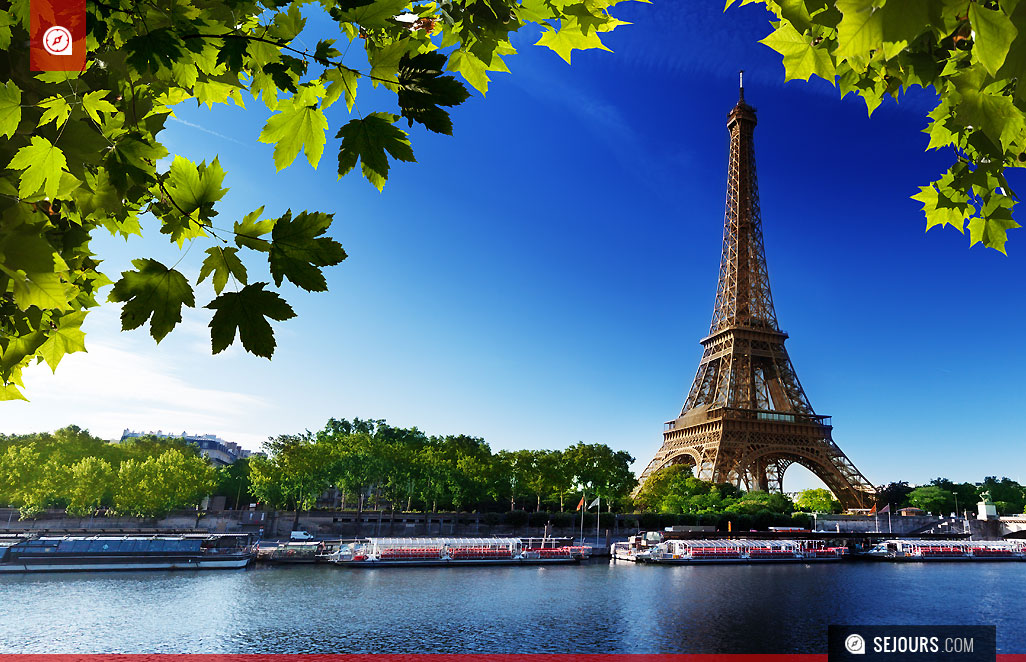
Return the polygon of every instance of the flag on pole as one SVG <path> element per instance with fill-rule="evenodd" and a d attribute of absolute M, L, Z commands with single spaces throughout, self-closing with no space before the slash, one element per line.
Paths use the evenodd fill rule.
<path fill-rule="evenodd" d="M 583 495 L 576 509 L 578 511 L 579 511 L 583 508 L 585 501 L 585 499 Z"/>
<path fill-rule="evenodd" d="M 890 512 L 890 503 L 883 508 L 878 511 L 881 514 Z"/>
<path fill-rule="evenodd" d="M 877 514 L 877 507 L 875 503 L 874 504 L 870 510 L 869 513 L 871 515 Z"/>
<path fill-rule="evenodd" d="M 588 507 L 589 510 L 595 507 L 600 504 L 600 499 L 596 498 Z"/>

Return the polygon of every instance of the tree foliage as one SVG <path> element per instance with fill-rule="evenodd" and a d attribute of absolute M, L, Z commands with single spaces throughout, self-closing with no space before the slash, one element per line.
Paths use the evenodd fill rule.
<path fill-rule="evenodd" d="M 938 102 L 928 116 L 929 149 L 950 150 L 954 163 L 942 174 L 912 197 L 923 205 L 927 228 L 946 225 L 968 234 L 971 246 L 979 243 L 1005 253 L 1006 231 L 1019 227 L 1012 214 L 1018 199 L 1006 179 L 1006 169 L 1026 167 L 1026 4 L 1017 0 L 739 0 L 727 0 L 726 6 L 759 3 L 775 14 L 774 31 L 761 41 L 784 57 L 785 80 L 821 77 L 837 87 L 842 96 L 851 92 L 863 97 L 870 115 L 887 95 L 895 99 L 915 85 L 934 90 Z"/>
<path fill-rule="evenodd" d="M 197 505 L 202 498 L 212 493 L 216 484 L 214 470 L 196 448 L 178 439 L 166 439 L 149 436 L 128 439 L 118 444 L 109 443 L 76 426 L 69 426 L 52 433 L 0 436 L 0 503 L 18 507 L 22 517 L 31 517 L 48 508 L 65 508 L 69 515 L 84 516 L 94 514 L 102 505 L 119 514 L 146 516 L 163 515 L 173 510 Z"/>
<path fill-rule="evenodd" d="M 604 503 L 624 505 L 635 482 L 629 467 L 633 459 L 627 452 L 615 451 L 603 444 L 577 444 L 565 450 L 521 450 L 492 452 L 486 440 L 466 435 L 429 436 L 416 428 L 398 428 L 381 421 L 332 419 L 316 434 L 278 437 L 264 445 L 269 456 L 251 460 L 253 492 L 262 502 L 277 508 L 296 507 L 309 509 L 330 485 L 337 488 L 359 512 L 370 502 L 376 507 L 385 499 L 391 508 L 510 510 L 530 503 L 539 512 L 544 504 L 565 505 L 565 497 L 575 490 L 602 497 Z"/>
<path fill-rule="evenodd" d="M 824 513 L 837 513 L 841 512 L 841 504 L 828 489 L 822 488 L 812 488 L 803 490 L 800 492 L 794 504 L 796 509 L 807 512 Z"/>
<path fill-rule="evenodd" d="M 158 343 L 181 321 L 183 308 L 210 308 L 211 345 L 215 354 L 239 338 L 245 350 L 270 359 L 275 347 L 270 320 L 283 321 L 294 316 L 292 308 L 264 282 L 249 282 L 256 261 L 263 260 L 276 288 L 286 281 L 313 293 L 328 289 L 322 269 L 342 263 L 347 253 L 328 235 L 333 215 L 314 211 L 265 213 L 262 205 L 241 219 L 218 219 L 226 175 L 216 157 L 196 163 L 178 154 L 171 158 L 160 136 L 175 107 L 190 100 L 199 105 L 262 103 L 269 115 L 257 139 L 273 146 L 273 161 L 279 171 L 301 157 L 316 169 L 333 134 L 340 178 L 356 167 L 380 191 L 394 161 L 415 161 L 410 134 L 398 126 L 400 118 L 436 133 L 452 134 L 449 110 L 470 96 L 457 74 L 484 95 L 492 72 L 509 72 L 504 59 L 515 53 L 510 36 L 526 28 L 541 32 L 539 41 L 568 61 L 576 49 L 605 48 L 600 37 L 622 23 L 608 13 L 617 0 L 460 0 L 440 3 L 399 0 L 234 0 L 228 3 L 181 0 L 157 3 L 128 0 L 87 0 L 87 59 L 84 71 L 32 74 L 29 67 L 29 2 L 13 2 L 0 9 L 0 46 L 7 56 L 0 61 L 0 237 L 0 400 L 22 398 L 22 368 L 42 359 L 54 370 L 65 354 L 86 350 L 81 326 L 86 312 L 99 304 L 101 288 L 111 283 L 88 243 L 101 229 L 126 238 L 142 233 L 142 219 L 154 217 L 162 234 L 180 247 L 198 242 L 209 246 L 196 284 L 175 268 L 145 257 L 121 274 L 107 299 L 121 303 L 124 330 L 147 326 Z M 396 96 L 360 95 L 356 92 L 374 86 Z M 210 293 L 195 291 L 209 278 Z"/>

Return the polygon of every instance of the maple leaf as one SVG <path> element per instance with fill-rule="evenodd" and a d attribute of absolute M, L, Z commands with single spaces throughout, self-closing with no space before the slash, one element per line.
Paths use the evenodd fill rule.
<path fill-rule="evenodd" d="M 42 189 L 47 198 L 54 198 L 58 190 L 62 173 L 68 166 L 63 152 L 46 138 L 39 136 L 31 136 L 30 144 L 19 149 L 10 162 L 7 167 L 14 170 L 23 170 L 19 185 L 19 195 L 24 198 L 32 195 Z"/>
<path fill-rule="evenodd" d="M 319 267 L 336 265 L 346 259 L 347 255 L 338 242 L 326 237 L 321 237 L 328 229 L 333 219 L 332 214 L 302 212 L 293 220 L 289 211 L 274 223 L 269 258 L 269 267 L 276 286 L 280 286 L 284 277 L 306 291 L 326 291 L 327 283 Z"/>
<path fill-rule="evenodd" d="M 21 120 L 21 90 L 13 81 L 9 81 L 4 85 L 0 87 L 0 133 L 8 138 L 12 138 Z"/>
<path fill-rule="evenodd" d="M 447 59 L 444 54 L 434 53 L 421 54 L 411 58 L 407 55 L 401 60 L 398 71 L 399 88 L 398 93 L 398 101 L 402 116 L 407 118 L 410 126 L 416 121 L 422 124 L 431 131 L 448 135 L 452 135 L 452 122 L 447 112 L 438 106 L 455 106 L 464 102 L 470 96 L 465 87 L 452 76 L 441 75 Z"/>
<path fill-rule="evenodd" d="M 225 248 L 214 246 L 205 251 L 208 256 L 203 263 L 197 280 L 197 284 L 202 282 L 208 276 L 212 274 L 212 283 L 217 294 L 223 290 L 230 276 L 233 276 L 244 285 L 247 283 L 247 270 L 237 255 L 238 249 L 229 247 Z"/>
<path fill-rule="evenodd" d="M 598 31 L 581 25 L 576 18 L 568 17 L 562 20 L 559 30 L 550 29 L 545 31 L 535 45 L 543 45 L 558 53 L 569 65 L 571 61 L 572 50 L 583 50 L 597 48 L 610 51 L 601 41 L 598 35 Z"/>
<path fill-rule="evenodd" d="M 294 310 L 276 293 L 263 290 L 267 283 L 259 282 L 244 287 L 240 292 L 229 292 L 222 294 L 205 306 L 216 311 L 208 326 L 211 330 L 212 351 L 216 354 L 224 350 L 234 341 L 237 331 L 244 348 L 255 355 L 270 359 L 276 346 L 272 329 L 266 318 L 282 321 L 295 317 Z"/>
<path fill-rule="evenodd" d="M 149 319 L 151 336 L 158 342 L 170 332 L 181 319 L 182 306 L 195 307 L 194 291 L 186 278 L 179 272 L 151 259 L 137 259 L 132 261 L 137 270 L 121 272 L 122 278 L 116 283 L 108 298 L 111 302 L 125 302 L 121 316 L 123 330 L 131 330 L 139 327 Z"/>
<path fill-rule="evenodd" d="M 353 119 L 341 128 L 335 137 L 342 138 L 338 159 L 340 178 L 352 170 L 359 159 L 365 177 L 381 192 L 387 179 L 389 168 L 388 154 L 395 159 L 407 162 L 416 161 L 406 133 L 393 125 L 399 116 L 382 112 L 375 112 L 362 119 Z"/>
<path fill-rule="evenodd" d="M 339 0 L 338 8 L 332 15 L 336 21 L 356 23 L 365 28 L 388 28 L 396 26 L 392 19 L 412 3 L 408 0 L 375 0 L 369 2 L 365 0 Z"/>
<path fill-rule="evenodd" d="M 268 252 L 270 248 L 270 241 L 259 238 L 271 231 L 275 223 L 274 219 L 257 220 L 264 210 L 264 206 L 262 206 L 246 215 L 241 222 L 234 222 L 235 244 L 240 247 L 246 247 L 263 252 Z"/>
<path fill-rule="evenodd" d="M 93 121 L 100 125 L 102 121 L 99 112 L 103 112 L 109 115 L 115 114 L 117 110 L 115 106 L 103 98 L 106 92 L 102 90 L 97 90 L 84 95 L 82 99 L 82 107 Z"/>
<path fill-rule="evenodd" d="M 81 330 L 81 326 L 86 316 L 86 311 L 81 311 L 61 316 L 56 322 L 57 328 L 51 332 L 46 341 L 36 351 L 46 362 L 54 373 L 57 366 L 64 355 L 76 352 L 85 352 L 86 348 L 84 343 L 85 335 Z"/>
<path fill-rule="evenodd" d="M 273 155 L 276 168 L 280 171 L 291 164 L 302 148 L 310 165 L 316 168 L 326 143 L 326 132 L 329 125 L 324 113 L 317 106 L 319 97 L 325 96 L 323 87 L 319 84 L 304 86 L 290 101 L 282 101 L 277 108 L 279 112 L 271 117 L 261 132 L 258 141 L 275 145 Z"/>

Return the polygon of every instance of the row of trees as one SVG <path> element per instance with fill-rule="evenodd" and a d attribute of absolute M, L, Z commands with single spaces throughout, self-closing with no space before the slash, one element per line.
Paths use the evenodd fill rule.
<path fill-rule="evenodd" d="M 893 482 L 883 487 L 878 496 L 878 504 L 882 507 L 888 504 L 893 508 L 912 506 L 934 513 L 949 513 L 975 509 L 977 503 L 985 498 L 990 499 L 995 505 L 999 514 L 1004 515 L 1023 513 L 1026 508 L 1026 486 L 1006 477 L 987 476 L 982 482 L 974 483 L 965 482 L 957 483 L 945 478 L 936 478 L 926 485 L 913 488 L 906 482 Z"/>
<path fill-rule="evenodd" d="M 264 444 L 267 454 L 216 469 L 193 446 L 181 440 L 143 436 L 113 445 L 73 425 L 48 434 L 0 435 L 0 503 L 18 507 L 25 518 L 48 508 L 65 508 L 70 515 L 91 515 L 101 508 L 116 514 L 154 516 L 196 505 L 207 495 L 224 495 L 229 507 L 241 507 L 255 500 L 276 509 L 311 509 L 330 488 L 337 488 L 334 507 L 362 509 L 368 505 L 394 509 L 562 512 L 575 510 L 581 497 L 600 498 L 605 509 L 697 518 L 784 515 L 801 512 L 840 512 L 841 506 L 826 488 L 804 490 L 793 500 L 785 495 L 742 491 L 730 484 L 716 484 L 694 478 L 688 465 L 674 465 L 653 473 L 634 500 L 629 496 L 637 481 L 630 469 L 633 457 L 602 444 L 578 443 L 564 450 L 525 450 L 492 452 L 485 440 L 464 435 L 429 436 L 416 428 L 396 428 L 382 421 L 331 419 L 320 432 L 274 437 Z M 904 482 L 889 483 L 878 493 L 878 506 L 914 506 L 933 513 L 962 512 L 989 497 L 1002 515 L 1026 510 L 1026 487 L 1013 480 L 991 476 L 978 483 L 956 483 L 941 477 L 915 489 Z"/>
<path fill-rule="evenodd" d="M 176 509 L 196 506 L 206 495 L 224 495 L 229 506 L 240 507 L 254 500 L 276 509 L 310 509 L 329 488 L 337 488 L 338 499 L 333 506 L 363 508 L 369 499 L 375 508 L 438 510 L 541 510 L 543 506 L 560 511 L 574 507 L 582 489 L 589 499 L 600 497 L 607 509 L 626 506 L 636 481 L 630 467 L 635 458 L 602 444 L 579 443 L 564 450 L 525 450 L 492 452 L 485 440 L 464 435 L 429 436 L 416 428 L 396 428 L 382 421 L 331 419 L 320 432 L 278 436 L 265 443 L 267 457 L 255 456 L 215 470 L 195 447 L 180 440 L 144 436 L 113 445 L 73 425 L 50 434 L 0 435 L 0 503 L 16 506 L 26 518 L 48 508 L 64 508 L 71 515 L 89 515 L 101 508 L 120 515 L 158 516 Z"/>
<path fill-rule="evenodd" d="M 629 466 L 635 459 L 623 451 L 615 451 L 605 444 L 578 443 L 564 450 L 525 450 L 492 452 L 485 440 L 464 435 L 430 436 L 416 428 L 396 428 L 382 421 L 331 419 L 321 431 L 274 437 L 264 444 L 268 457 L 254 457 L 250 464 L 251 493 L 260 501 L 276 508 L 309 509 L 332 486 L 339 490 L 339 507 L 364 508 L 369 498 L 377 508 L 385 501 L 390 509 L 457 510 L 514 510 L 518 507 L 540 511 L 544 505 L 563 512 L 569 505 L 568 501 L 583 493 L 618 508 L 627 504 L 636 480 Z"/>
<path fill-rule="evenodd" d="M 756 491 L 744 493 L 731 484 L 716 484 L 694 478 L 689 465 L 673 465 L 653 473 L 637 495 L 634 505 L 641 511 L 678 515 L 682 514 L 705 515 L 727 513 L 754 513 L 761 510 L 773 513 L 808 512 L 841 513 L 841 505 L 829 490 L 822 488 L 803 490 L 793 501 L 785 495 L 764 493 Z M 893 510 L 910 505 L 935 514 L 974 510 L 978 502 L 985 498 L 991 499 L 1001 515 L 1022 513 L 1026 508 L 1026 487 L 1011 479 L 989 476 L 979 483 L 956 483 L 946 478 L 936 478 L 926 485 L 912 487 L 906 482 L 893 482 L 881 488 L 877 497 L 878 508 L 890 505 Z"/>
<path fill-rule="evenodd" d="M 119 444 L 111 444 L 74 425 L 54 432 L 23 435 L 0 435 L 0 502 L 20 508 L 21 517 L 30 517 L 48 508 L 65 508 L 70 515 L 89 516 L 102 507 L 120 515 L 152 516 L 195 505 L 204 497 L 214 492 L 218 484 L 218 473 L 198 452 L 196 448 L 180 440 L 145 437 L 127 440 Z"/>

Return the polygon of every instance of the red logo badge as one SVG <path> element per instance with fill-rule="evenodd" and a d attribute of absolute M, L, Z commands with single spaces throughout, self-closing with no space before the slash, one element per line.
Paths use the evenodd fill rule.
<path fill-rule="evenodd" d="M 30 0 L 30 23 L 31 37 L 30 64 L 32 71 L 83 71 L 86 63 L 86 0 Z"/>

